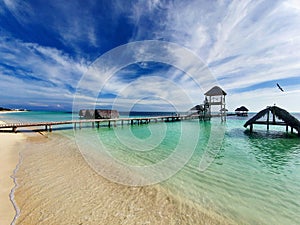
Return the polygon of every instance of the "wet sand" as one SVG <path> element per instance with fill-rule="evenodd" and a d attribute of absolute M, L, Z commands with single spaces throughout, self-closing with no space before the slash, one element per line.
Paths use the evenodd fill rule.
<path fill-rule="evenodd" d="M 0 224 L 3 225 L 11 224 L 12 221 L 16 213 L 15 209 L 10 199 L 10 193 L 14 185 L 13 179 L 11 177 L 15 168 L 18 163 L 19 159 L 19 148 L 21 144 L 25 139 L 24 135 L 20 133 L 14 134 L 16 133 L 10 133 L 0 132 L 0 141 L 1 145 L 0 152 L 0 199 L 1 204 L 0 205 Z M 0 121 L 0 124 L 3 124 L 5 122 Z"/>
<path fill-rule="evenodd" d="M 98 174 L 90 168 L 76 148 L 75 144 L 71 141 L 54 134 L 50 134 L 48 139 L 42 136 L 29 138 L 27 144 L 22 151 L 22 162 L 16 174 L 19 187 L 15 190 L 15 199 L 21 211 L 16 223 L 24 225 L 47 224 L 93 224 L 97 225 L 102 224 L 234 224 L 229 220 L 224 218 L 213 212 L 171 194 L 162 189 L 160 185 L 156 185 L 141 187 L 130 187 L 111 182 Z"/>

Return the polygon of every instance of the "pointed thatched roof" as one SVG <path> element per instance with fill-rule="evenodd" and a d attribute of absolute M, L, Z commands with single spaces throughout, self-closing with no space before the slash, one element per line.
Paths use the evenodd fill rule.
<path fill-rule="evenodd" d="M 242 106 L 238 108 L 234 111 L 239 112 L 237 111 L 241 112 L 245 112 L 248 111 L 246 112 L 250 111 L 244 106 Z"/>
<path fill-rule="evenodd" d="M 210 90 L 205 93 L 205 96 L 214 96 L 227 95 L 227 93 L 218 86 L 214 86 L 214 87 L 210 89 Z"/>
<path fill-rule="evenodd" d="M 199 111 L 203 111 L 204 109 L 203 105 L 197 105 L 190 109 L 190 110 L 194 111 L 195 110 Z"/>
<path fill-rule="evenodd" d="M 273 107 L 268 107 L 265 109 L 259 112 L 253 117 L 244 124 L 244 127 L 248 127 L 247 126 L 252 124 L 258 120 L 263 117 L 269 112 L 270 112 L 276 116 L 279 119 L 283 121 L 289 126 L 295 128 L 298 132 L 299 134 L 300 130 L 300 121 L 298 120 L 288 112 L 285 110 L 276 106 L 271 106 Z"/>

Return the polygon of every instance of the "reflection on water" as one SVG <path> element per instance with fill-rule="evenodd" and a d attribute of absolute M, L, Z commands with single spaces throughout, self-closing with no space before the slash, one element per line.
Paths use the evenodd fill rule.
<path fill-rule="evenodd" d="M 244 133 L 248 136 L 248 141 L 250 145 L 251 149 L 251 153 L 255 155 L 257 161 L 260 162 L 264 166 L 271 168 L 273 173 L 280 173 L 286 169 L 285 167 L 290 165 L 294 163 L 300 153 L 300 139 L 293 135 L 281 132 L 273 131 L 266 132 L 255 132 L 251 134 L 247 132 Z"/>

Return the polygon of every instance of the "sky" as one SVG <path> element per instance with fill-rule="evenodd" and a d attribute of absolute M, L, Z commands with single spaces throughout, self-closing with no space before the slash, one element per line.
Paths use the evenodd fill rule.
<path fill-rule="evenodd" d="M 300 112 L 300 0 L 198 0 L 176 1 L 144 0 L 128 1 L 88 0 L 84 1 L 0 0 L 0 106 L 6 107 L 45 110 L 71 110 L 80 95 L 80 104 L 85 107 L 112 108 L 120 110 L 162 111 L 175 110 L 186 111 L 196 104 L 201 104 L 204 99 L 204 94 L 209 88 L 208 84 L 220 86 L 226 93 L 226 107 L 230 112 L 244 104 L 250 111 L 257 111 L 274 104 L 292 112 Z M 283 88 L 284 92 L 278 89 L 277 82 Z"/>

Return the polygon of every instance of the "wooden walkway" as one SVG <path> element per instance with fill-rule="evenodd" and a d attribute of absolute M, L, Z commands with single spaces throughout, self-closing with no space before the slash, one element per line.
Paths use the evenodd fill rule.
<path fill-rule="evenodd" d="M 130 125 L 138 124 L 137 125 L 150 123 L 151 122 L 172 122 L 184 120 L 197 119 L 204 120 L 198 115 L 194 115 L 190 116 L 185 115 L 181 116 L 166 116 L 150 117 L 128 118 L 106 119 L 86 119 L 76 120 L 60 121 L 46 122 L 24 123 L 18 123 L 0 124 L 0 129 L 12 129 L 12 132 L 17 132 L 17 128 L 32 127 L 44 127 L 44 130 L 47 131 L 52 132 L 52 127 L 55 126 L 72 124 L 74 129 L 78 128 L 82 128 L 83 124 L 88 124 L 89 122 L 94 129 L 95 125 L 99 129 L 102 123 L 106 124 L 109 127 L 113 126 L 115 127 L 119 124 L 123 126 L 125 122 Z"/>

